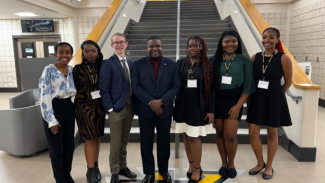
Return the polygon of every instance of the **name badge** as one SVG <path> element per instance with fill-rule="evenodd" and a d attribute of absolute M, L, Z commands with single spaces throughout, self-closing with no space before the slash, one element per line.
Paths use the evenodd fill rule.
<path fill-rule="evenodd" d="M 226 84 L 231 85 L 232 79 L 232 77 L 228 76 L 222 76 L 222 81 L 221 82 L 222 84 Z"/>
<path fill-rule="evenodd" d="M 93 100 L 96 99 L 101 98 L 100 93 L 100 91 L 99 90 L 91 92 L 91 95 Z"/>
<path fill-rule="evenodd" d="M 264 89 L 268 89 L 269 82 L 267 81 L 259 80 L 258 87 L 259 88 Z"/>
<path fill-rule="evenodd" d="M 187 88 L 197 88 L 197 79 L 188 79 L 187 82 Z"/>

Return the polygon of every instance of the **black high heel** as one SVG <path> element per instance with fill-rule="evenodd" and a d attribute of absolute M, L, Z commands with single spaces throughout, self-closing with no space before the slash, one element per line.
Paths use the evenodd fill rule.
<path fill-rule="evenodd" d="M 203 173 L 203 170 L 201 168 L 201 166 L 197 168 L 195 166 L 194 169 L 200 169 L 200 176 L 198 180 L 195 180 L 191 178 L 190 179 L 188 182 L 189 183 L 198 183 L 202 178 L 201 177 Z"/>
<path fill-rule="evenodd" d="M 192 177 L 193 172 L 187 172 L 187 177 L 190 178 L 191 178 L 191 175 Z M 193 163 L 195 161 L 190 161 L 189 164 Z"/>

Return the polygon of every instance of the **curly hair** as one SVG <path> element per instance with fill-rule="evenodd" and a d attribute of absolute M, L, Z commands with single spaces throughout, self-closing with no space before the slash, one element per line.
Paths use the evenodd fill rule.
<path fill-rule="evenodd" d="M 213 83 L 217 85 L 216 89 L 218 89 L 220 85 L 220 71 L 221 65 L 223 62 L 223 55 L 222 57 L 224 50 L 223 52 L 222 42 L 226 37 L 231 36 L 237 38 L 238 42 L 238 46 L 235 52 L 237 54 L 242 54 L 242 42 L 238 32 L 234 31 L 224 31 L 219 40 L 218 43 L 213 63 L 214 77 L 214 81 Z"/>
<path fill-rule="evenodd" d="M 213 78 L 213 75 L 212 66 L 211 62 L 207 56 L 207 53 L 208 49 L 205 41 L 202 37 L 196 36 L 191 36 L 193 37 L 189 37 L 187 41 L 187 50 L 188 50 L 190 40 L 194 40 L 196 43 L 196 44 L 201 46 L 202 48 L 203 49 L 199 50 L 200 55 L 199 56 L 199 64 L 202 64 L 203 69 L 204 73 L 204 93 L 205 99 L 208 105 L 210 102 L 211 97 L 210 94 L 211 86 Z M 187 56 L 186 63 L 189 64 L 189 60 L 190 56 L 189 57 L 189 52 L 187 51 Z M 196 48 L 199 49 L 199 48 L 200 47 Z"/>

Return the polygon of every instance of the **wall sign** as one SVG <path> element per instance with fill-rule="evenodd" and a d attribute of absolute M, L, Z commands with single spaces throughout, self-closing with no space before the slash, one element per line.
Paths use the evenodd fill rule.
<path fill-rule="evenodd" d="M 54 32 L 54 26 L 53 19 L 39 19 L 35 20 L 21 20 L 22 32 Z"/>

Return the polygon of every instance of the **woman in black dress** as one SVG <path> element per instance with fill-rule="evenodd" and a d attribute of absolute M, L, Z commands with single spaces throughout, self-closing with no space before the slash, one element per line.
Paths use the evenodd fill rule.
<path fill-rule="evenodd" d="M 190 179 L 189 182 L 197 182 L 201 179 L 202 171 L 201 167 L 202 145 L 201 140 L 199 136 L 204 136 L 213 133 L 212 123 L 214 118 L 214 89 L 212 86 L 212 65 L 207 56 L 207 48 L 205 40 L 198 36 L 193 36 L 188 39 L 187 44 L 187 57 L 177 61 L 179 70 L 181 88 L 176 98 L 173 128 L 175 129 L 175 133 L 183 133 L 185 149 L 190 165 L 187 175 Z"/>
<path fill-rule="evenodd" d="M 280 40 L 280 33 L 278 29 L 274 28 L 268 28 L 264 30 L 262 38 L 262 43 L 265 49 L 263 52 L 256 53 L 251 59 L 253 63 L 254 78 L 256 85 L 256 93 L 252 94 L 248 103 L 248 113 L 247 122 L 249 122 L 249 129 L 250 141 L 258 163 L 254 168 L 249 171 L 249 175 L 255 175 L 260 171 L 265 168 L 263 175 L 264 180 L 272 178 L 274 170 L 273 170 L 272 165 L 278 146 L 278 127 L 292 125 L 289 111 L 285 95 L 285 93 L 290 87 L 292 80 L 292 64 L 290 59 L 284 52 L 283 54 L 282 44 Z M 268 142 L 267 160 L 266 165 L 263 159 L 261 139 L 259 138 L 261 125 L 267 126 Z M 281 78 L 284 77 L 284 85 L 281 86 Z"/>
<path fill-rule="evenodd" d="M 101 176 L 100 172 L 98 168 L 98 160 L 100 145 L 100 137 L 104 135 L 105 112 L 103 106 L 102 101 L 99 95 L 99 89 L 98 84 L 100 67 L 103 60 L 103 56 L 97 43 L 90 40 L 88 40 L 83 42 L 81 46 L 82 52 L 82 63 L 75 66 L 73 71 L 74 81 L 77 91 L 74 104 L 75 110 L 75 114 L 81 138 L 85 141 L 85 153 L 87 164 L 88 170 L 86 174 L 87 178 L 87 182 L 93 183 L 97 183 L 101 181 Z"/>

